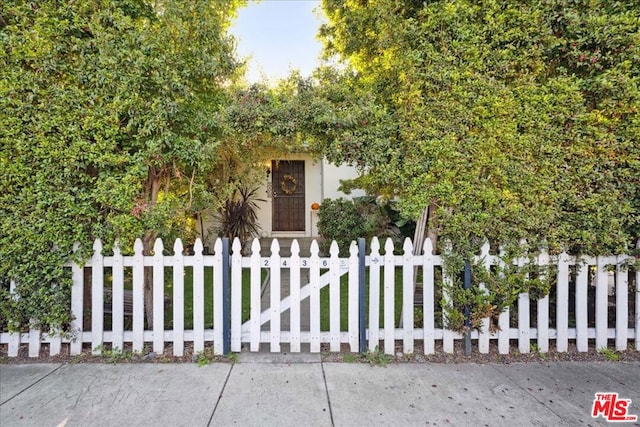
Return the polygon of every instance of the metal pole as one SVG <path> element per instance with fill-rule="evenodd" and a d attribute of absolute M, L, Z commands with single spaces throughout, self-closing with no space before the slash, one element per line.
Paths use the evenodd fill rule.
<path fill-rule="evenodd" d="M 464 354 L 467 356 L 471 355 L 471 342 L 470 319 L 470 308 L 469 304 L 465 304 L 464 310 L 465 322 L 465 329 L 466 331 L 464 337 Z M 466 260 L 464 270 L 464 289 L 467 290 L 471 288 L 471 265 L 469 261 Z"/>
<path fill-rule="evenodd" d="M 231 304 L 230 261 L 229 238 L 223 238 L 222 241 L 223 250 L 222 259 L 223 264 L 222 267 L 223 289 L 223 355 L 230 355 L 231 325 L 231 316 L 230 318 Z"/>

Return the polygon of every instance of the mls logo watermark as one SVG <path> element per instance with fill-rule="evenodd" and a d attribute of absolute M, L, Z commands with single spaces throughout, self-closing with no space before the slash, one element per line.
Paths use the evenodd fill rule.
<path fill-rule="evenodd" d="M 628 415 L 629 406 L 631 405 L 631 399 L 618 398 L 618 393 L 612 392 L 605 392 L 603 393 L 596 393 L 593 403 L 591 417 L 596 418 L 602 415 L 608 422 L 634 422 L 638 420 L 638 415 Z"/>

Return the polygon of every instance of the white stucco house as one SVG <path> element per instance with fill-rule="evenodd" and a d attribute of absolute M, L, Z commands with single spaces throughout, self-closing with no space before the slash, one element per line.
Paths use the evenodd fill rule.
<path fill-rule="evenodd" d="M 329 163 L 326 159 L 316 157 L 308 153 L 290 153 L 263 161 L 264 174 L 258 195 L 265 202 L 258 202 L 259 208 L 258 219 L 261 238 L 309 238 L 318 237 L 317 221 L 319 213 L 311 208 L 314 203 L 322 204 L 323 199 L 350 198 L 365 195 L 363 190 L 355 190 L 348 195 L 338 190 L 341 180 L 356 178 L 359 174 L 356 168 L 345 164 L 338 166 Z M 217 228 L 214 220 L 210 218 L 203 223 L 205 241 L 216 237 L 210 233 Z"/>

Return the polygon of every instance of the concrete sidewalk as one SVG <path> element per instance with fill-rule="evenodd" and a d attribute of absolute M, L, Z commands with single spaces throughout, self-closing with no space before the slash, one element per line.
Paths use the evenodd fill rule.
<path fill-rule="evenodd" d="M 617 392 L 620 398 L 633 399 L 628 414 L 640 416 L 640 363 L 554 362 L 504 365 L 492 364 L 392 364 L 382 367 L 353 363 L 322 363 L 319 354 L 281 355 L 241 353 L 239 363 L 214 363 L 201 367 L 194 364 L 46 364 L 0 365 L 0 425 L 4 427 L 17 426 L 356 426 L 382 425 L 396 426 L 439 425 L 542 425 L 547 426 L 608 425 L 602 417 L 594 419 L 590 416 L 595 392 Z M 639 421 L 621 425 L 640 425 Z"/>

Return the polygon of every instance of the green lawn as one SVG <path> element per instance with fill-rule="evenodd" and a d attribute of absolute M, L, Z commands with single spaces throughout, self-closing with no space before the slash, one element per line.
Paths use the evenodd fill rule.
<path fill-rule="evenodd" d="M 185 305 L 184 312 L 184 329 L 193 329 L 193 267 L 185 267 L 184 280 Z M 205 328 L 213 328 L 213 290 L 211 285 L 213 273 L 213 268 L 209 267 L 204 269 L 204 303 Z M 172 303 L 173 289 L 173 273 L 171 268 L 167 268 L 165 272 L 165 294 L 169 301 L 165 306 L 165 326 L 168 330 L 173 328 L 173 307 Z M 348 327 L 348 274 L 344 274 L 340 281 L 340 323 L 342 331 L 346 331 Z M 250 314 L 250 270 L 243 268 L 242 281 L 242 322 L 248 321 Z M 329 284 L 320 290 L 321 331 L 329 331 Z M 401 316 L 403 291 L 402 286 L 402 268 L 398 267 L 395 272 L 395 321 L 398 326 Z M 381 270 L 380 281 L 380 307 L 379 311 L 380 327 L 384 326 L 384 276 Z M 367 293 L 365 302 L 367 321 L 369 316 L 369 296 L 368 292 L 369 272 L 368 267 L 366 271 Z M 415 308 L 416 326 L 421 325 L 419 316 L 422 312 L 421 308 Z M 105 314 L 105 327 L 109 329 L 111 322 L 111 314 Z M 125 283 L 125 288 L 131 289 L 131 276 L 126 274 Z M 105 286 L 111 286 L 109 273 L 105 277 Z M 265 279 L 268 270 L 262 269 L 261 282 Z"/>
<path fill-rule="evenodd" d="M 193 268 L 185 267 L 184 287 L 185 297 L 185 329 L 191 329 L 193 325 Z M 213 304 L 212 287 L 206 285 L 212 283 L 213 268 L 205 268 L 205 299 L 204 303 L 205 327 L 209 328 L 213 326 Z M 340 293 L 341 330 L 346 331 L 348 327 L 348 274 L 341 276 Z M 250 273 L 249 269 L 243 269 L 242 284 L 242 322 L 249 320 L 250 312 Z M 320 291 L 321 331 L 329 331 L 329 284 Z M 402 268 L 396 268 L 395 277 L 395 312 L 396 326 L 401 318 L 402 301 Z M 382 328 L 384 316 L 384 279 L 381 274 L 380 323 Z M 165 323 L 168 328 L 173 328 L 173 311 L 170 303 L 165 311 Z M 169 270 L 167 274 L 165 293 L 170 296 L 173 292 L 173 285 Z M 366 303 L 366 312 L 368 317 L 369 298 L 367 292 Z M 266 276 L 266 272 L 263 268 L 261 282 Z M 368 284 L 368 268 L 365 276 Z"/>
<path fill-rule="evenodd" d="M 185 329 L 193 329 L 193 267 L 185 267 L 184 282 L 185 307 L 184 310 L 184 325 Z M 210 267 L 204 269 L 204 306 L 205 328 L 213 328 L 213 290 L 211 285 L 213 273 L 213 269 Z M 248 321 L 250 314 L 250 271 L 247 269 L 243 269 L 242 280 L 242 322 Z M 169 296 L 173 296 L 173 285 L 171 268 L 167 270 L 165 284 L 165 294 Z M 165 326 L 170 329 L 173 327 L 173 310 L 170 303 L 165 310 Z M 266 276 L 266 270 L 262 270 L 261 283 Z"/>
<path fill-rule="evenodd" d="M 340 289 L 340 326 L 342 332 L 348 330 L 348 274 L 341 276 Z M 397 326 L 401 316 L 403 291 L 402 280 L 402 268 L 395 268 L 395 320 Z M 321 290 L 320 300 L 321 308 L 321 331 L 329 331 L 330 318 L 329 317 L 329 284 Z M 380 279 L 380 307 L 379 311 L 380 327 L 384 326 L 384 278 L 381 270 Z M 365 274 L 366 289 L 365 310 L 368 325 L 369 311 L 369 269 L 367 268 Z"/>

